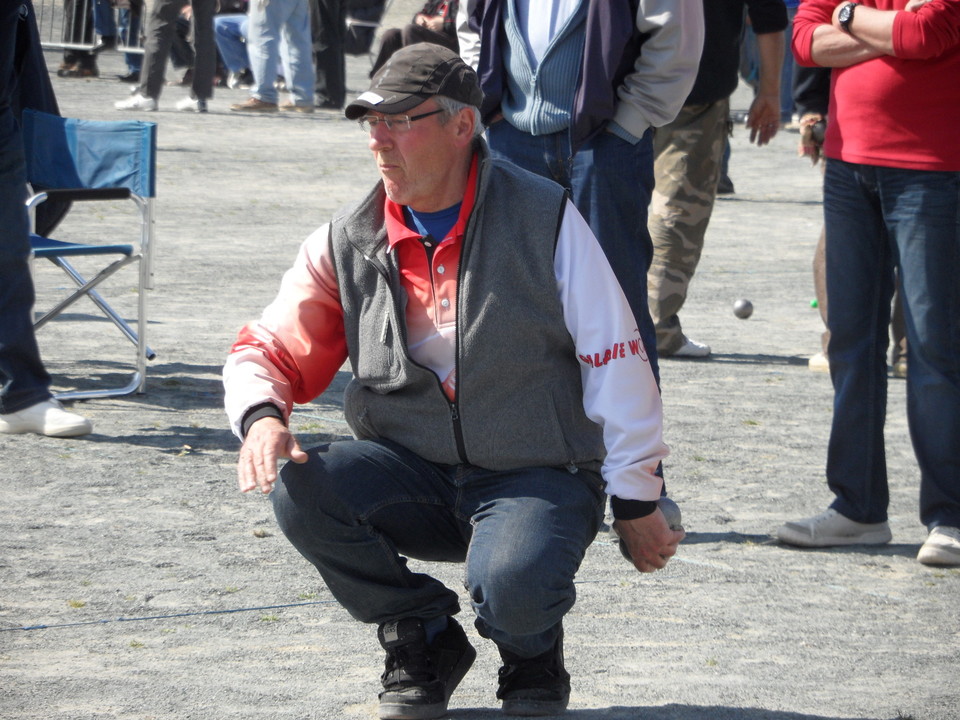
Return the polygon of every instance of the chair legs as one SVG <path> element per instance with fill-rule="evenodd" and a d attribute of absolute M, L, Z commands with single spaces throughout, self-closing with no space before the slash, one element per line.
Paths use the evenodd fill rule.
<path fill-rule="evenodd" d="M 145 392 L 146 378 L 146 361 L 156 358 L 156 352 L 146 344 L 146 298 L 143 289 L 138 294 L 138 311 L 137 330 L 134 330 L 94 288 L 107 278 L 130 263 L 144 260 L 136 256 L 128 256 L 116 261 L 98 272 L 96 276 L 88 280 L 68 261 L 62 257 L 52 257 L 48 258 L 71 278 L 77 286 L 76 290 L 36 320 L 34 325 L 37 330 L 82 297 L 89 297 L 103 313 L 137 349 L 136 369 L 128 383 L 121 387 L 71 391 L 56 394 L 55 397 L 60 400 L 84 399 L 117 396 Z"/>

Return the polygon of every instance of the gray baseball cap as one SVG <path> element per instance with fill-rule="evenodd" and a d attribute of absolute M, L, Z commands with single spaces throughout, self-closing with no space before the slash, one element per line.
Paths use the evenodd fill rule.
<path fill-rule="evenodd" d="M 401 48 L 395 52 L 372 78 L 370 88 L 359 96 L 344 109 L 347 119 L 356 120 L 371 110 L 386 114 L 403 113 L 415 107 L 431 97 L 439 95 L 479 108 L 483 98 L 476 72 L 454 52 L 442 46 L 431 43 L 418 43 Z"/>

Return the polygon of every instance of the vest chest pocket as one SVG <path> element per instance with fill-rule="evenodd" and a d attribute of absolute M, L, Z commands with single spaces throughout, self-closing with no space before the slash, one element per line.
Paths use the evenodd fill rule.
<path fill-rule="evenodd" d="M 395 326 L 391 311 L 385 303 L 373 303 L 365 306 L 360 316 L 359 331 L 360 337 L 356 366 L 357 380 L 364 386 L 378 393 L 387 393 L 397 389 L 404 384 L 405 374 L 402 363 L 402 354 L 399 350 L 399 345 L 402 341 L 401 334 Z"/>

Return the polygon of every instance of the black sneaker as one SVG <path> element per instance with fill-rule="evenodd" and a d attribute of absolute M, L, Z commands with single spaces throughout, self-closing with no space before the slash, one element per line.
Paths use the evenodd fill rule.
<path fill-rule="evenodd" d="M 384 672 L 381 677 L 384 690 L 380 693 L 379 717 L 385 720 L 425 720 L 445 716 L 450 697 L 473 663 L 477 653 L 470 644 L 461 626 L 452 618 L 448 618 L 448 626 L 428 646 L 422 622 L 416 618 L 407 618 L 402 620 L 381 625 L 378 632 L 378 639 L 387 653 Z"/>
<path fill-rule="evenodd" d="M 502 648 L 498 649 L 504 664 L 499 671 L 499 687 L 496 697 L 502 701 L 502 710 L 506 715 L 519 716 L 544 716 L 560 714 L 567 709 L 570 691 L 570 675 L 565 671 L 563 657 L 563 635 L 562 629 L 554 647 L 541 655 L 531 658 L 522 658 Z"/>

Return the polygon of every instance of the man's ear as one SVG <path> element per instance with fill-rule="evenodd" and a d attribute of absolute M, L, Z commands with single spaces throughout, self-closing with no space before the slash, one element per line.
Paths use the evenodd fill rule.
<path fill-rule="evenodd" d="M 472 142 L 474 135 L 476 114 L 469 108 L 465 108 L 460 110 L 456 116 L 452 120 L 455 124 L 455 134 L 458 144 L 468 144 Z"/>

